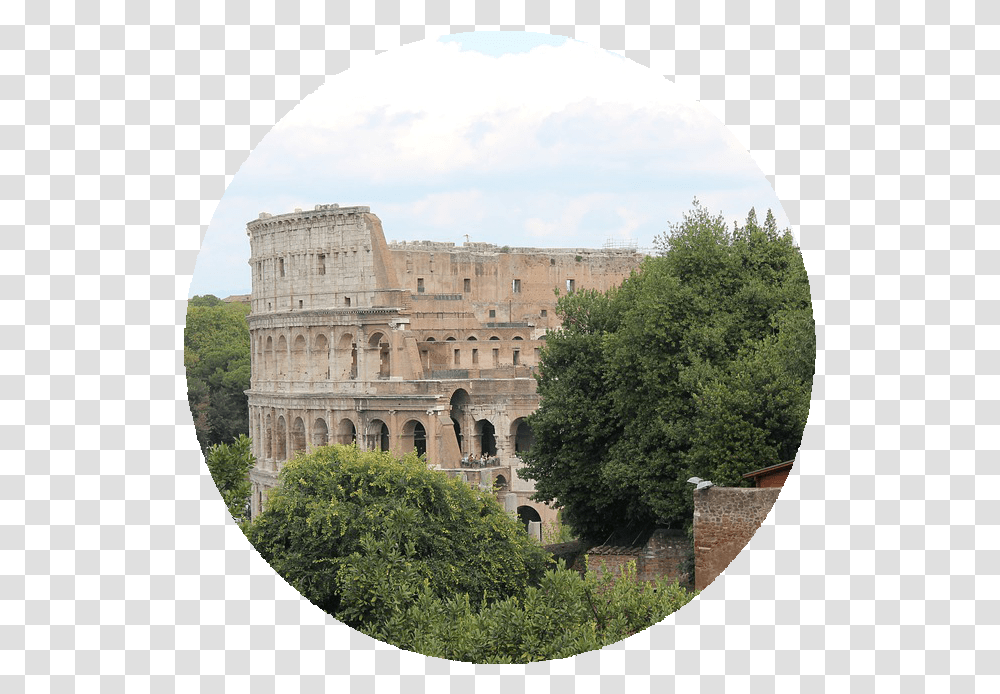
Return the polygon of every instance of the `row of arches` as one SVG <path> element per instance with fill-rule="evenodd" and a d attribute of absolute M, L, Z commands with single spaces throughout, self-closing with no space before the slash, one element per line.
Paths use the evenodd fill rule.
<path fill-rule="evenodd" d="M 359 377 L 359 352 L 357 338 L 353 333 L 347 332 L 340 336 L 335 350 L 331 353 L 329 340 L 324 333 L 315 334 L 309 343 L 305 334 L 299 333 L 289 340 L 284 335 L 272 336 L 259 336 L 256 341 L 255 363 L 263 366 L 255 369 L 255 377 L 264 380 L 291 380 L 295 381 L 336 380 L 353 380 Z M 369 379 L 390 377 L 391 371 L 391 344 L 386 332 L 376 331 L 368 336 L 362 347 L 361 356 L 366 365 L 365 374 Z"/>
<path fill-rule="evenodd" d="M 307 449 L 307 438 L 313 448 L 336 443 L 348 445 L 356 443 L 366 450 L 389 451 L 392 443 L 388 425 L 382 419 L 373 419 L 368 422 L 360 441 L 355 424 L 350 418 L 343 418 L 332 433 L 323 417 L 316 417 L 309 429 L 310 435 L 307 437 L 306 421 L 300 416 L 286 419 L 285 415 L 268 413 L 263 417 L 261 436 L 261 454 L 265 459 L 286 460 Z M 425 425 L 417 420 L 408 420 L 402 428 L 400 435 L 400 446 L 403 451 L 416 450 L 419 455 L 427 454 L 427 435 Z"/>

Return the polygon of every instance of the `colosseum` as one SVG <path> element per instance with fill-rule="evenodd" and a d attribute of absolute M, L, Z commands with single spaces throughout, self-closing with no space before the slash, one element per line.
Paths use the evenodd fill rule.
<path fill-rule="evenodd" d="M 256 466 L 251 470 L 253 516 L 257 515 L 283 464 L 299 452 L 330 443 L 355 443 L 364 449 L 424 453 L 428 464 L 484 488 L 493 488 L 508 511 L 516 511 L 523 522 L 555 520 L 555 510 L 531 499 L 533 484 L 518 477 L 519 454 L 531 447 L 532 435 L 524 420 L 540 404 L 533 375 L 547 332 L 559 326 L 555 310 L 557 294 L 585 288 L 603 290 L 622 282 L 642 259 L 634 249 L 509 248 L 484 243 L 386 242 L 380 220 L 366 206 L 342 207 L 334 204 L 277 216 L 264 213 L 246 225 L 251 248 L 252 293 L 249 326 L 252 344 L 252 374 L 248 402 Z"/>

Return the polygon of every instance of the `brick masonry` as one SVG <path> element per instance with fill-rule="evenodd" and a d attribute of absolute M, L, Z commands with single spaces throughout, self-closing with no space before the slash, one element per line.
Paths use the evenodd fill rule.
<path fill-rule="evenodd" d="M 765 519 L 781 491 L 781 487 L 756 488 L 710 487 L 694 493 L 695 590 L 701 591 L 720 575 L 745 546 Z"/>
<path fill-rule="evenodd" d="M 682 584 L 688 583 L 689 577 L 683 571 L 683 565 L 689 551 L 688 542 L 683 532 L 657 529 L 644 545 L 636 547 L 610 546 L 604 545 L 592 548 L 587 553 L 588 568 L 602 575 L 607 571 L 619 574 L 626 563 L 630 561 L 636 561 L 637 579 L 643 581 L 653 581 L 665 576 L 677 580 Z"/>

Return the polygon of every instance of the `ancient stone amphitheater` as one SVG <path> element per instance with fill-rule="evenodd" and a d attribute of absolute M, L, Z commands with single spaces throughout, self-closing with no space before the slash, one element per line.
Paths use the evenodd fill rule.
<path fill-rule="evenodd" d="M 353 443 L 365 449 L 425 453 L 428 464 L 479 485 L 496 488 L 500 501 L 526 521 L 553 521 L 554 510 L 530 499 L 532 484 L 517 477 L 518 454 L 531 446 L 532 435 L 524 420 L 539 404 L 533 375 L 547 331 L 557 328 L 556 291 L 608 288 L 624 280 L 642 259 L 633 249 L 509 248 L 482 243 L 386 242 L 379 218 L 362 206 L 317 205 L 314 210 L 275 215 L 264 213 L 246 225 L 251 248 L 252 293 L 249 326 L 252 343 L 252 381 L 247 395 L 256 464 L 252 472 L 252 515 L 257 515 L 284 462 L 299 452 L 330 443 Z"/>

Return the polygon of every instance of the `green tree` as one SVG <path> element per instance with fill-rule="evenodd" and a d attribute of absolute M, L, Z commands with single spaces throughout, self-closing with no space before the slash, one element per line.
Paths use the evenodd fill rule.
<path fill-rule="evenodd" d="M 214 481 L 231 515 L 237 523 L 244 523 L 250 520 L 250 499 L 251 487 L 248 473 L 254 464 L 251 446 L 251 439 L 242 433 L 230 444 L 216 444 L 209 447 L 206 457 L 206 463 Z"/>
<path fill-rule="evenodd" d="M 418 591 L 403 609 L 395 611 L 381 624 L 368 626 L 363 630 L 375 637 L 403 648 L 429 656 L 478 663 L 521 663 L 569 657 L 606 646 L 645 630 L 689 602 L 697 594 L 685 590 L 674 581 L 663 579 L 653 582 L 636 581 L 634 562 L 630 562 L 618 577 L 609 572 L 600 578 L 590 570 L 583 575 L 562 566 L 547 571 L 537 586 L 529 586 L 523 593 L 476 609 L 465 594 L 442 599 L 426 589 Z"/>
<path fill-rule="evenodd" d="M 661 255 L 650 258 L 617 290 L 604 294 L 579 292 L 558 300 L 562 327 L 548 336 L 537 375 L 541 406 L 529 421 L 536 438 L 521 476 L 535 480 L 538 500 L 556 500 L 580 537 L 600 540 L 624 524 L 683 526 L 690 522 L 693 500 L 687 480 L 692 474 L 725 485 L 741 485 L 744 472 L 794 458 L 807 417 L 815 355 L 815 336 L 808 281 L 800 253 L 788 231 L 779 232 L 770 210 L 762 227 L 751 209 L 745 224 L 729 231 L 722 216 L 713 215 L 696 201 L 693 210 L 656 242 Z"/>
<path fill-rule="evenodd" d="M 474 607 L 522 593 L 529 584 L 537 582 L 551 561 L 542 548 L 525 534 L 522 526 L 502 509 L 495 498 L 439 471 L 428 470 L 424 461 L 413 452 L 398 460 L 387 452 L 362 452 L 352 445 L 323 447 L 286 463 L 280 475 L 280 485 L 270 493 L 266 508 L 247 529 L 249 539 L 275 570 L 309 600 L 338 619 L 354 627 L 377 623 L 404 607 L 425 584 L 435 597 L 466 594 Z"/>
<path fill-rule="evenodd" d="M 241 303 L 224 303 L 212 295 L 191 298 L 188 305 L 184 341 L 184 359 L 188 382 L 188 397 L 200 445 L 206 454 L 210 446 L 231 441 L 241 434 L 249 434 L 249 421 L 246 391 L 250 386 L 250 338 L 246 319 L 251 307 Z"/>

